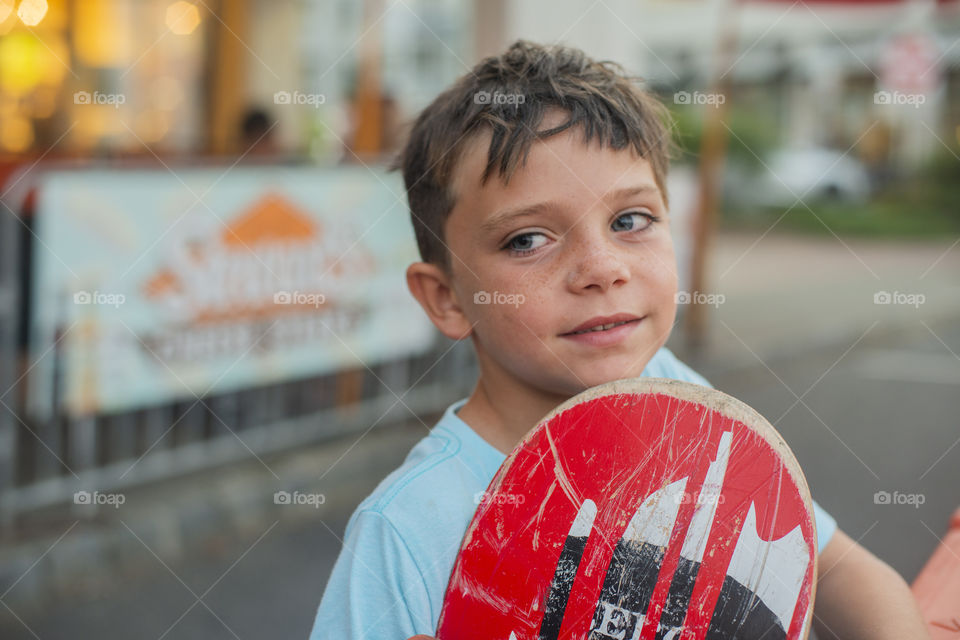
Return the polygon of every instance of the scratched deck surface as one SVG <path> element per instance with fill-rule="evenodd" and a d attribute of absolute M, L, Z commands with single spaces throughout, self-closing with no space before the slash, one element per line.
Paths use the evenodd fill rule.
<path fill-rule="evenodd" d="M 809 493 L 804 477 L 785 443 L 764 419 L 746 405 L 718 391 L 674 380 L 638 378 L 600 385 L 571 399 L 546 416 L 507 458 L 481 502 L 465 536 L 449 584 L 437 631 L 440 640 L 482 639 L 487 640 L 578 638 L 598 640 L 725 638 L 804 639 L 809 631 L 816 576 L 816 534 Z"/>

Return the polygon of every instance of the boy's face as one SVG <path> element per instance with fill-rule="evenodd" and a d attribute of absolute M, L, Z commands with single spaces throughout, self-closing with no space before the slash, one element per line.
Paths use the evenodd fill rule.
<path fill-rule="evenodd" d="M 527 384 L 541 392 L 568 396 L 604 382 L 639 375 L 657 350 L 666 342 L 675 319 L 676 265 L 665 205 L 649 163 L 629 150 L 602 149 L 596 141 L 586 147 L 579 127 L 534 143 L 525 166 L 518 166 L 506 187 L 496 174 L 482 187 L 479 181 L 487 158 L 489 134 L 477 138 L 466 148 L 452 182 L 456 204 L 446 224 L 445 237 L 451 253 L 451 290 L 472 330 L 482 374 L 504 383 Z M 575 336 L 569 334 L 590 319 L 621 314 L 633 320 L 619 328 Z M 535 212 L 498 222 L 501 215 L 540 204 Z M 545 119 L 542 129 L 560 123 L 555 117 Z"/>

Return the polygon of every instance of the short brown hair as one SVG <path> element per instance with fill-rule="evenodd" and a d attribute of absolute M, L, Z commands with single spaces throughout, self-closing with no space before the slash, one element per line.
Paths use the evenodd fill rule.
<path fill-rule="evenodd" d="M 456 201 L 451 186 L 454 169 L 466 143 L 486 128 L 493 133 L 481 182 L 485 184 L 495 168 L 506 184 L 515 171 L 518 161 L 524 165 L 532 143 L 577 126 L 582 127 L 585 145 L 596 137 L 601 143 L 619 151 L 629 145 L 650 164 L 657 184 L 666 202 L 665 180 L 672 146 L 669 113 L 657 99 L 637 86 L 637 77 L 627 76 L 621 66 L 611 61 L 595 61 L 578 49 L 556 45 L 547 47 L 519 39 L 502 54 L 484 59 L 439 96 L 419 114 L 409 134 L 409 139 L 391 164 L 391 170 L 402 169 L 414 229 L 422 260 L 442 266 L 449 274 L 450 259 L 443 237 L 444 225 Z M 566 122 L 549 130 L 537 131 L 546 111 L 557 107 L 570 115 Z"/>

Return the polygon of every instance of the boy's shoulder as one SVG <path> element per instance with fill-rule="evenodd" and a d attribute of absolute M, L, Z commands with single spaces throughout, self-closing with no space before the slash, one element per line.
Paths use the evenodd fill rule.
<path fill-rule="evenodd" d="M 669 378 L 698 384 L 712 388 L 712 384 L 700 374 L 678 358 L 671 350 L 664 346 L 660 348 L 643 371 L 643 376 Z"/>
<path fill-rule="evenodd" d="M 454 531 L 461 525 L 466 526 L 476 506 L 478 496 L 489 484 L 505 456 L 484 440 L 457 416 L 456 412 L 467 402 L 465 398 L 451 404 L 428 434 L 412 448 L 400 466 L 385 477 L 368 497 L 361 502 L 352 516 L 348 529 L 361 514 L 381 516 L 401 538 L 408 540 L 435 536 L 452 525 Z M 427 537 L 425 529 L 432 530 Z"/>

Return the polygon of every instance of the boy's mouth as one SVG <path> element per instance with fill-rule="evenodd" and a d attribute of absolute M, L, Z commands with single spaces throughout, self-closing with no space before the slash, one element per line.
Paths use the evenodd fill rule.
<path fill-rule="evenodd" d="M 643 319 L 631 314 L 620 313 L 612 316 L 601 316 L 595 317 L 579 325 L 569 332 L 559 334 L 563 336 L 579 335 L 588 333 L 608 331 L 621 325 L 636 322 Z"/>

